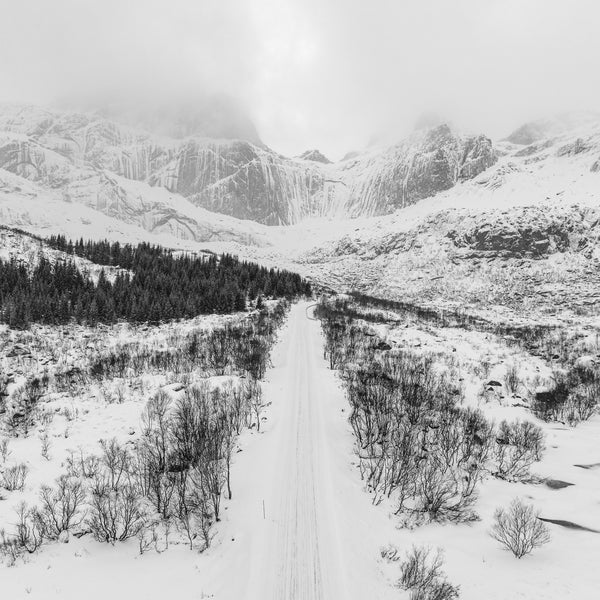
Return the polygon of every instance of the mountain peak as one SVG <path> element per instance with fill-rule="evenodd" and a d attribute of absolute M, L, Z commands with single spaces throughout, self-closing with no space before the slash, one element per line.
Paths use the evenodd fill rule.
<path fill-rule="evenodd" d="M 308 150 L 299 156 L 300 159 L 323 163 L 326 164 L 331 164 L 332 161 L 330 160 L 317 149 L 311 149 L 313 150 Z"/>

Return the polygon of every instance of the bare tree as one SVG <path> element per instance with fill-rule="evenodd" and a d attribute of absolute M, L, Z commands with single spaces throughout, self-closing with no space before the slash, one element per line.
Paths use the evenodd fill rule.
<path fill-rule="evenodd" d="M 34 508 L 29 508 L 25 502 L 21 502 L 16 509 L 17 518 L 16 533 L 14 540 L 19 548 L 31 554 L 35 552 L 41 545 L 43 541 L 43 532 L 39 524 L 37 517 L 37 512 Z"/>
<path fill-rule="evenodd" d="M 547 526 L 539 518 L 539 512 L 531 505 L 524 504 L 519 498 L 513 500 L 508 509 L 498 508 L 494 515 L 494 523 L 490 535 L 506 547 L 519 559 L 532 552 L 532 550 L 549 542 L 550 536 Z"/>
<path fill-rule="evenodd" d="M 55 488 L 45 485 L 41 487 L 40 492 L 41 507 L 36 510 L 36 515 L 45 539 L 58 539 L 62 532 L 69 531 L 80 524 L 84 518 L 83 509 L 86 498 L 86 493 L 80 480 L 63 475 L 57 479 Z"/>
<path fill-rule="evenodd" d="M 101 461 L 108 484 L 114 490 L 118 489 L 125 480 L 128 479 L 132 469 L 132 457 L 129 451 L 124 447 L 119 444 L 115 437 L 109 440 L 101 440 L 100 442 L 102 449 Z"/>

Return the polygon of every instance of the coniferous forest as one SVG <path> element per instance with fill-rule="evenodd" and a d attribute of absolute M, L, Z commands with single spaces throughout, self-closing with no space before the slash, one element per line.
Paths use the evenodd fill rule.
<path fill-rule="evenodd" d="M 311 294 L 310 284 L 297 274 L 285 270 L 269 269 L 227 254 L 200 256 L 178 253 L 145 243 L 136 245 L 78 240 L 74 243 L 61 236 L 53 236 L 46 241 L 52 248 L 87 259 L 97 264 L 122 269 L 109 278 L 102 270 L 96 279 L 81 271 L 73 260 L 50 261 L 42 257 L 33 269 L 16 261 L 0 261 L 0 320 L 16 328 L 23 328 L 34 322 L 49 324 L 63 324 L 73 321 L 92 325 L 127 320 L 141 322 L 155 322 L 213 313 L 227 313 L 245 310 L 248 302 L 262 302 L 262 298 L 290 298 Z"/>

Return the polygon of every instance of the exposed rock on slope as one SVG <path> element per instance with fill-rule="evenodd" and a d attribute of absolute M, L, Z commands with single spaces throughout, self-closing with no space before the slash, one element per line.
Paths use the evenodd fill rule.
<path fill-rule="evenodd" d="M 477 176 L 497 160 L 490 139 L 481 136 L 461 138 L 444 125 L 415 133 L 411 138 L 391 148 L 362 154 L 338 164 L 331 164 L 319 151 L 311 151 L 298 159 L 289 159 L 249 141 L 212 139 L 194 136 L 185 138 L 163 137 L 116 123 L 94 115 L 52 111 L 29 106 L 5 106 L 0 112 L 0 167 L 62 194 L 66 200 L 81 201 L 116 217 L 121 209 L 125 218 L 130 218 L 121 191 L 115 183 L 115 176 L 163 188 L 184 197 L 197 206 L 242 219 L 250 219 L 269 225 L 289 225 L 313 216 L 355 217 L 386 214 Z M 193 124 L 182 124 L 177 136 L 199 129 Z"/>
<path fill-rule="evenodd" d="M 600 258 L 600 210 L 575 206 L 567 207 L 557 207 L 537 206 L 518 209 L 492 210 L 484 213 L 464 216 L 456 226 L 448 230 L 446 235 L 458 249 L 464 251 L 463 256 L 475 257 L 538 258 L 546 257 L 557 252 L 580 252 L 587 256 Z"/>
<path fill-rule="evenodd" d="M 380 154 L 367 159 L 360 157 L 346 164 L 346 169 L 357 173 L 355 179 L 346 183 L 349 187 L 347 202 L 350 216 L 369 216 L 385 214 L 451 188 L 459 182 L 471 179 L 495 163 L 497 157 L 490 140 L 484 136 L 462 138 L 453 133 L 448 126 L 442 125 L 432 129 L 418 131 L 406 141 Z"/>

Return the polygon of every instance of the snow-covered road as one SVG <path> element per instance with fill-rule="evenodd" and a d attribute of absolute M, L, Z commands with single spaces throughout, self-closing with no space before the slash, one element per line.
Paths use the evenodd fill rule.
<path fill-rule="evenodd" d="M 324 401 L 316 359 L 322 351 L 318 324 L 308 320 L 306 314 L 307 307 L 299 305 L 292 310 L 289 335 L 293 342 L 288 348 L 286 367 L 289 375 L 282 391 L 285 402 L 280 418 L 278 435 L 281 449 L 274 472 L 275 494 L 269 501 L 269 519 L 272 525 L 268 533 L 268 550 L 263 573 L 269 573 L 269 577 L 263 579 L 262 591 L 256 598 L 309 600 L 325 598 L 346 598 L 344 565 L 335 508 L 337 500 L 330 473 L 329 445 L 323 428 L 322 405 Z"/>
<path fill-rule="evenodd" d="M 358 473 L 352 466 L 352 437 L 347 420 L 347 405 L 338 380 L 323 358 L 323 339 L 319 322 L 309 318 L 310 303 L 300 303 L 293 306 L 272 355 L 273 365 L 263 386 L 266 409 L 260 440 L 242 441 L 244 451 L 236 457 L 233 475 L 236 488 L 222 531 L 222 545 L 215 548 L 210 567 L 211 577 L 206 587 L 220 600 L 349 600 L 382 597 L 377 566 L 378 547 L 369 532 L 373 511 L 368 494 L 364 494 Z"/>

